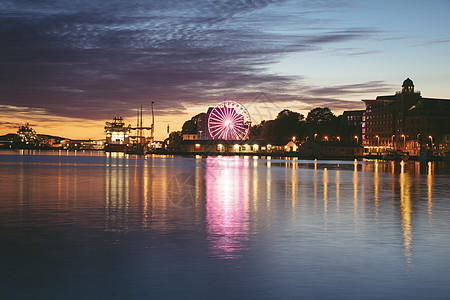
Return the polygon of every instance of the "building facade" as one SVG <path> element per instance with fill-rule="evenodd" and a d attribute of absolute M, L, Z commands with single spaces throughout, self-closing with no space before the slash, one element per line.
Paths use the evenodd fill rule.
<path fill-rule="evenodd" d="M 362 100 L 366 106 L 366 110 L 363 116 L 362 125 L 362 136 L 363 146 L 371 153 L 383 153 L 389 150 L 401 150 L 407 152 L 411 155 L 418 155 L 424 150 L 430 150 L 439 154 L 449 151 L 450 142 L 447 138 L 450 134 L 450 99 L 441 99 L 425 98 L 421 96 L 421 93 L 416 91 L 412 80 L 408 78 L 403 82 L 402 90 L 394 95 L 379 96 L 374 100 Z"/>

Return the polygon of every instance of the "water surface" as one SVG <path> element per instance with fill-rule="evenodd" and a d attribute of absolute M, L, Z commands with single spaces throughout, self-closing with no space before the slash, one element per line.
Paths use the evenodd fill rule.
<path fill-rule="evenodd" d="M 259 159 L 251 157 L 210 157 L 206 158 L 153 156 L 141 157 L 98 152 L 34 151 L 0 151 L 0 226 L 1 248 L 0 291 L 4 299 L 79 299 L 83 298 L 192 299 L 364 299 L 447 299 L 450 294 L 450 205 L 448 198 L 450 187 L 449 167 L 444 163 L 361 161 L 312 161 L 292 159 Z"/>

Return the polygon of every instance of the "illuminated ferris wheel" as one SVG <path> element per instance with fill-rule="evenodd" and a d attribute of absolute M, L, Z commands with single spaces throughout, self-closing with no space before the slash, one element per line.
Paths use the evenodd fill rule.
<path fill-rule="evenodd" d="M 248 135 L 251 123 L 250 115 L 245 107 L 239 103 L 230 100 L 226 100 L 218 104 L 217 106 L 213 108 L 208 117 L 208 130 L 212 139 L 235 140 L 244 140 Z"/>

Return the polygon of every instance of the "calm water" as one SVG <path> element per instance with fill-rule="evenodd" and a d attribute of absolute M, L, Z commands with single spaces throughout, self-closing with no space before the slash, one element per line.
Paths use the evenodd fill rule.
<path fill-rule="evenodd" d="M 409 162 L 403 164 L 377 161 L 313 161 L 222 157 L 198 158 L 109 155 L 97 152 L 26 152 L 0 151 L 0 291 L 2 299 L 242 299 L 448 299 L 450 292 L 450 170 L 447 164 Z"/>

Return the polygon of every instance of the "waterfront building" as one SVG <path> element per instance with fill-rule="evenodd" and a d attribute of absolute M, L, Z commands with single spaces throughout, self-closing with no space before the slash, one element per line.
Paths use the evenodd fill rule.
<path fill-rule="evenodd" d="M 393 95 L 379 96 L 373 100 L 361 100 L 366 104 L 366 109 L 363 115 L 362 122 L 362 140 L 366 153 L 376 154 L 382 154 L 390 150 L 401 150 L 407 152 L 411 155 L 419 155 L 422 150 L 431 150 L 437 153 L 443 153 L 450 150 L 450 141 L 448 138 L 450 134 L 450 99 L 442 99 L 426 98 L 422 97 L 420 92 L 416 91 L 412 80 L 408 78 L 402 83 L 402 90 Z"/>
<path fill-rule="evenodd" d="M 298 146 L 295 141 L 294 139 L 292 140 L 291 140 L 284 146 L 284 150 L 287 152 L 296 152 L 298 150 Z"/>
<path fill-rule="evenodd" d="M 213 154 L 228 154 L 251 153 L 257 154 L 274 153 L 283 153 L 285 150 L 283 143 L 270 143 L 266 141 L 260 140 L 248 141 L 250 140 L 183 140 L 181 144 L 181 151 L 184 152 L 196 153 Z"/>
<path fill-rule="evenodd" d="M 343 117 L 345 120 L 349 128 L 351 133 L 351 137 L 350 139 L 356 141 L 354 142 L 358 143 L 363 140 L 362 139 L 362 122 L 364 114 L 367 111 L 363 110 L 353 110 L 349 111 L 344 111 L 343 113 Z"/>
<path fill-rule="evenodd" d="M 347 124 L 350 126 L 356 126 L 354 127 L 361 126 L 362 122 L 362 119 L 365 112 L 365 110 L 352 110 L 350 111 L 344 111 L 343 113 L 343 117 L 347 120 Z"/>
<path fill-rule="evenodd" d="M 193 134 L 191 133 L 185 133 L 187 134 L 183 134 L 182 137 L 183 140 L 199 140 L 201 139 L 198 133 Z"/>

